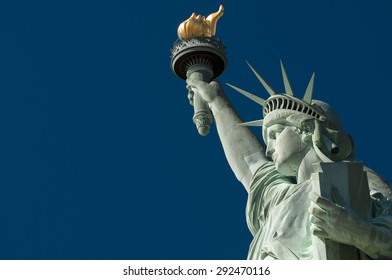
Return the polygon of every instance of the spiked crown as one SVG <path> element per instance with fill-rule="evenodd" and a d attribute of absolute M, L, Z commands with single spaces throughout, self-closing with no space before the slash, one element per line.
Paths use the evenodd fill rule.
<path fill-rule="evenodd" d="M 322 109 L 314 103 L 312 103 L 312 98 L 314 83 L 314 72 L 310 80 L 302 100 L 295 97 L 285 69 L 281 60 L 281 66 L 285 90 L 286 93 L 282 94 L 278 94 L 257 71 L 247 62 L 248 65 L 266 90 L 271 96 L 266 100 L 230 84 L 226 84 L 263 107 L 263 117 L 272 112 L 278 109 L 290 110 L 308 115 L 321 121 L 325 121 L 326 118 Z M 245 126 L 263 126 L 263 120 L 257 120 L 256 121 L 246 122 L 239 125 Z"/>

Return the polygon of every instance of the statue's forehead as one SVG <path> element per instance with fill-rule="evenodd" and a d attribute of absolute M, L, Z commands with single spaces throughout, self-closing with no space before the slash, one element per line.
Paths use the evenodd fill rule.
<path fill-rule="evenodd" d="M 266 131 L 267 133 L 273 131 L 281 130 L 285 128 L 286 127 L 288 126 L 284 123 L 276 123 L 272 125 L 271 125 L 267 127 L 266 126 Z"/>
<path fill-rule="evenodd" d="M 287 118 L 278 118 L 276 119 L 271 119 L 267 121 L 264 122 L 263 127 L 263 132 L 268 130 L 270 128 L 276 125 L 287 126 L 293 125 L 287 121 Z"/>

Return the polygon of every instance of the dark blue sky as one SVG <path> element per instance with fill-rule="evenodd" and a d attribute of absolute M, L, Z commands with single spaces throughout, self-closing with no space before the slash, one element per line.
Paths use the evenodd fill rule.
<path fill-rule="evenodd" d="M 345 128 L 356 140 L 358 158 L 391 181 L 389 123 L 391 108 L 391 45 L 392 7 L 389 1 L 278 1 L 86 1 L 10 1 L 0 1 L 0 115 L 1 119 L 0 180 L 0 259 L 245 259 L 251 238 L 245 223 L 246 192 L 233 175 L 226 161 L 214 126 L 206 138 L 199 136 L 192 122 L 193 108 L 188 105 L 185 83 L 171 72 L 169 51 L 176 38 L 176 27 L 194 12 L 206 15 L 217 10 L 220 3 L 225 5 L 225 13 L 218 23 L 217 35 L 227 47 L 228 67 L 218 80 L 231 83 L 263 97 L 267 94 L 247 67 L 246 59 L 279 91 L 284 91 L 278 59 L 283 59 L 295 92 L 302 97 L 312 72 L 316 72 L 314 97 L 330 103 L 340 114 Z M 225 86 L 226 92 L 245 121 L 261 118 L 261 108 Z"/>

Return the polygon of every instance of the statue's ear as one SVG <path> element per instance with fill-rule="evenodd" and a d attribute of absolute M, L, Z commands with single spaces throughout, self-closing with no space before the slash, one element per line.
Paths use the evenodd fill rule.
<path fill-rule="evenodd" d="M 314 122 L 314 120 L 312 119 L 306 119 L 301 122 L 302 130 L 306 131 L 307 132 L 313 133 L 315 127 Z"/>
<path fill-rule="evenodd" d="M 301 122 L 301 126 L 304 133 L 304 136 L 309 136 L 311 142 L 311 137 L 314 132 L 315 128 L 315 124 L 314 122 L 318 120 L 310 119 L 308 119 Z"/>

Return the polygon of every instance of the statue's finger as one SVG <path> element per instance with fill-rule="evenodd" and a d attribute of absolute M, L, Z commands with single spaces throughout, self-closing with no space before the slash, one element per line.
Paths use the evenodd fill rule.
<path fill-rule="evenodd" d="M 189 91 L 187 92 L 193 93 L 194 89 L 194 86 L 193 86 L 189 84 L 187 84 L 186 89 Z"/>
<path fill-rule="evenodd" d="M 325 198 L 320 196 L 313 192 L 310 192 L 309 194 L 309 198 L 316 204 L 323 209 L 328 210 L 335 210 L 337 206 L 336 205 L 336 204 L 329 200 Z"/>
<path fill-rule="evenodd" d="M 318 227 L 313 225 L 314 226 L 311 226 L 310 230 L 312 234 L 322 239 L 329 238 L 329 237 L 328 233 L 324 230 Z"/>
<path fill-rule="evenodd" d="M 221 86 L 219 82 L 215 80 L 213 80 L 210 84 L 211 86 L 215 88 L 220 90 L 221 88 Z"/>
<path fill-rule="evenodd" d="M 325 219 L 327 216 L 327 212 L 323 209 L 315 206 L 311 206 L 310 208 L 309 206 L 308 212 L 312 215 L 321 219 Z"/>
<path fill-rule="evenodd" d="M 313 215 L 310 215 L 310 220 L 312 224 L 317 226 L 321 228 L 322 228 L 325 223 L 326 222 L 321 219 Z"/>
<path fill-rule="evenodd" d="M 206 89 L 209 85 L 209 84 L 203 81 L 196 79 L 190 78 L 189 77 L 186 81 L 187 84 L 195 87 L 199 89 Z"/>

